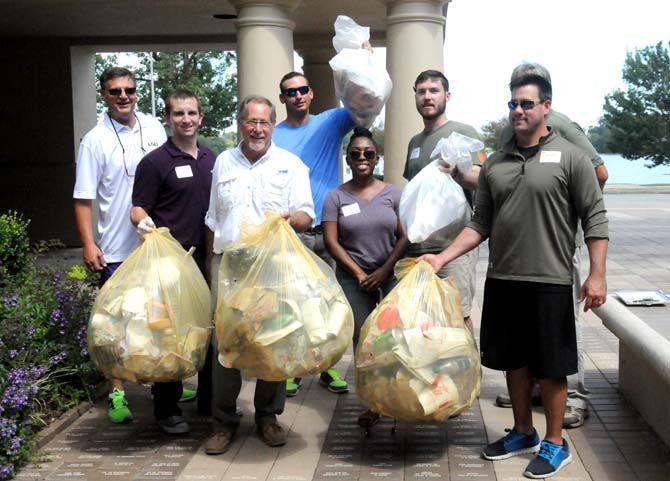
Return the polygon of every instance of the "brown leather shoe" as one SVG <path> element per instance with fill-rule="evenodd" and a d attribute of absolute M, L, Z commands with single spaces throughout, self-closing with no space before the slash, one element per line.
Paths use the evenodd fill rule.
<path fill-rule="evenodd" d="M 280 424 L 275 421 L 273 421 L 257 427 L 257 431 L 259 436 L 264 443 L 271 447 L 276 447 L 284 445 L 287 439 L 287 432 Z"/>
<path fill-rule="evenodd" d="M 214 433 L 205 443 L 205 453 L 209 455 L 216 455 L 225 453 L 229 448 L 231 444 L 232 439 L 234 435 L 234 431 L 221 430 Z"/>

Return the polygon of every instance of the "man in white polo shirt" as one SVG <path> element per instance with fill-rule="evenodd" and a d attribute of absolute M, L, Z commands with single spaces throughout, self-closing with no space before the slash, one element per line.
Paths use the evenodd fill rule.
<path fill-rule="evenodd" d="M 113 67 L 105 70 L 100 77 L 100 93 L 108 109 L 94 128 L 85 135 L 79 147 L 76 171 L 76 181 L 73 197 L 77 227 L 83 247 L 84 262 L 91 270 L 101 273 L 100 286 L 104 284 L 118 267 L 140 242 L 130 219 L 131 197 L 136 166 L 145 154 L 165 143 L 167 139 L 163 126 L 153 117 L 134 111 L 137 100 L 135 80 L 132 72 L 124 68 Z M 111 422 L 124 423 L 132 421 L 132 416 L 125 397 L 121 380 L 110 379 L 110 388 L 108 416 Z M 95 235 L 93 228 L 94 208 L 97 214 L 97 227 Z"/>
<path fill-rule="evenodd" d="M 228 150 L 218 156 L 212 174 L 212 186 L 210 192 L 210 203 L 205 222 L 209 228 L 207 252 L 211 259 L 211 283 L 214 299 L 217 294 L 217 276 L 223 250 L 240 237 L 240 228 L 243 223 L 261 224 L 265 220 L 264 213 L 269 210 L 281 213 L 296 231 L 303 231 L 312 226 L 315 215 L 309 180 L 309 170 L 297 156 L 275 145 L 272 139 L 276 118 L 275 107 L 267 98 L 255 95 L 244 98 L 238 105 L 238 124 L 243 140 L 237 147 Z M 212 412 L 217 426 L 213 435 L 205 444 L 206 454 L 220 454 L 227 451 L 240 422 L 236 409 L 236 401 L 241 389 L 241 375 L 239 370 L 222 366 L 219 362 L 213 362 L 212 393 L 213 397 Z M 259 437 L 269 446 L 280 446 L 286 443 L 286 431 L 277 421 L 277 416 L 284 411 L 286 381 L 273 382 L 257 379 L 254 399 L 255 421 Z"/>

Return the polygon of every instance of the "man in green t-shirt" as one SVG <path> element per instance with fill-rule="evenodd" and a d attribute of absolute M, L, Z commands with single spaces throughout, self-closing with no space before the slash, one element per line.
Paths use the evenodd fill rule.
<path fill-rule="evenodd" d="M 443 73 L 436 70 L 427 70 L 419 74 L 414 84 L 416 107 L 424 122 L 424 130 L 413 137 L 409 143 L 403 176 L 408 180 L 412 179 L 433 160 L 430 156 L 439 140 L 448 137 L 453 131 L 472 138 L 479 139 L 479 134 L 472 126 L 448 119 L 446 113 L 446 105 L 450 98 L 449 83 Z M 476 285 L 475 276 L 476 263 L 478 258 L 478 249 L 474 250 L 446 266 L 437 273 L 440 278 L 454 276 L 460 293 L 464 319 L 472 332 L 470 313 Z M 472 204 L 472 196 L 477 184 L 480 168 L 485 156 L 484 152 L 473 153 L 473 166 L 470 172 L 460 172 L 457 167 L 443 164 L 442 169 L 462 187 L 468 201 Z M 450 232 L 441 231 L 440 239 L 447 239 L 446 244 L 442 241 L 436 242 L 429 239 L 423 242 L 410 244 L 407 255 L 417 256 L 429 253 L 437 253 L 446 248 L 459 232 L 462 226 L 470 220 L 471 210 L 469 210 L 462 224 L 454 226 Z"/>

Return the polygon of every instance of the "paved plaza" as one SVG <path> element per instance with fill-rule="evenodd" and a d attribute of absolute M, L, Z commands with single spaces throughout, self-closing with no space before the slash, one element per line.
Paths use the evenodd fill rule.
<path fill-rule="evenodd" d="M 244 384 L 240 402 L 244 418 L 230 451 L 221 456 L 206 456 L 202 445 L 211 428 L 209 419 L 196 416 L 194 403 L 181 405 L 192 429 L 188 436 L 165 436 L 152 419 L 149 388 L 128 385 L 127 390 L 136 420 L 131 425 L 110 425 L 106 419 L 106 402 L 99 402 L 43 447 L 43 461 L 26 467 L 18 473 L 17 479 L 80 480 L 140 480 L 283 481 L 458 480 L 485 480 L 514 481 L 524 479 L 521 472 L 531 458 L 529 454 L 493 463 L 479 458 L 483 445 L 502 436 L 512 421 L 511 410 L 494 406 L 495 395 L 506 392 L 504 375 L 484 368 L 481 398 L 468 412 L 444 423 L 398 423 L 386 418 L 371 430 L 369 438 L 355 422 L 361 409 L 356 400 L 351 353 L 343 358 L 338 367 L 346 373 L 352 391 L 343 395 L 332 394 L 319 385 L 316 378 L 306 379 L 298 396 L 288 400 L 280 422 L 290 430 L 288 443 L 282 448 L 268 448 L 258 439 L 253 428 L 253 381 Z M 618 341 L 591 312 L 584 319 L 586 352 L 586 383 L 590 391 L 590 416 L 584 426 L 564 432 L 573 450 L 573 463 L 552 479 L 576 481 L 670 481 L 670 451 L 629 404 L 618 394 Z M 611 244 L 607 270 L 610 292 L 623 288 L 654 288 L 670 292 L 670 194 L 606 195 L 611 225 Z M 665 337 L 670 337 L 670 311 L 667 307 L 636 308 L 634 312 Z M 487 251 L 480 250 L 478 306 L 480 306 Z M 544 432 L 542 408 L 536 408 L 534 418 L 540 435 Z M 480 314 L 476 308 L 473 318 L 478 327 Z"/>

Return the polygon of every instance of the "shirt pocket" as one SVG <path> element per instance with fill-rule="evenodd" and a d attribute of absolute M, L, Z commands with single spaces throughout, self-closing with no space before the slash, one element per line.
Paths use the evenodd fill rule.
<path fill-rule="evenodd" d="M 289 185 L 290 179 L 289 174 L 287 170 L 276 170 L 263 177 L 261 185 L 263 190 L 262 197 L 265 204 L 276 209 L 288 210 Z"/>
<path fill-rule="evenodd" d="M 231 210 L 234 205 L 235 199 L 235 187 L 237 176 L 233 175 L 226 175 L 217 180 L 216 186 L 217 200 L 218 207 L 225 212 Z"/>

